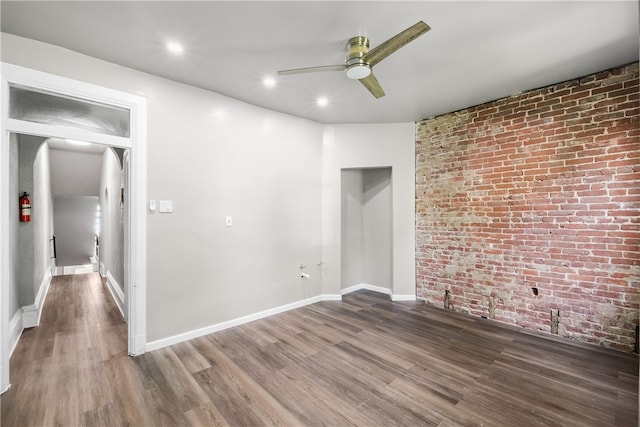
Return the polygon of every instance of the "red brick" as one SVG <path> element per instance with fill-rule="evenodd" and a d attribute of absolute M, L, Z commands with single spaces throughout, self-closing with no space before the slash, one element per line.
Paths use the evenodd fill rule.
<path fill-rule="evenodd" d="M 477 316 L 487 313 L 485 294 L 505 295 L 496 305 L 496 320 L 548 332 L 549 307 L 559 307 L 567 336 L 628 351 L 633 343 L 632 325 L 638 321 L 640 248 L 640 103 L 638 95 L 638 63 L 496 101 L 418 123 L 416 133 L 416 205 L 417 243 L 429 238 L 429 244 L 416 244 L 418 296 L 442 303 L 444 287 L 450 288 L 455 307 Z M 595 305 L 614 303 L 618 314 L 609 318 L 596 312 Z M 541 294 L 535 298 L 530 290 L 530 286 L 539 286 Z M 459 219 L 467 215 L 473 218 L 463 223 Z M 460 120 L 466 113 L 471 120 Z"/>

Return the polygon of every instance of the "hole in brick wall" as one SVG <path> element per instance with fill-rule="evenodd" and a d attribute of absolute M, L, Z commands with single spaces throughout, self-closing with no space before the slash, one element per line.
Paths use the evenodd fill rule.
<path fill-rule="evenodd" d="M 559 319 L 560 315 L 559 310 L 553 310 L 552 308 L 551 313 L 551 333 L 554 334 L 558 334 L 559 326 Z"/>
<path fill-rule="evenodd" d="M 532 287 L 531 289 L 534 296 L 538 296 L 539 292 L 538 288 L 536 287 Z"/>

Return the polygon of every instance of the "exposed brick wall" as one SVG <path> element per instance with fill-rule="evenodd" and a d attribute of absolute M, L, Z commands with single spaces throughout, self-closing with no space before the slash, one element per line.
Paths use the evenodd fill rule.
<path fill-rule="evenodd" d="M 550 310 L 559 310 L 559 335 L 628 351 L 633 350 L 640 298 L 640 154 L 638 63 L 425 120 L 417 124 L 416 146 L 417 296 L 442 307 L 446 290 L 450 291 L 451 308 L 532 329 L 551 332 Z"/>

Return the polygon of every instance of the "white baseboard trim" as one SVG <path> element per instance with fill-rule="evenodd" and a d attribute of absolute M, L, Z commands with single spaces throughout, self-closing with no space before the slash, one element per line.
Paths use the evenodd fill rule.
<path fill-rule="evenodd" d="M 341 294 L 344 295 L 357 291 L 362 290 L 368 290 L 384 294 L 390 296 L 392 301 L 416 301 L 416 296 L 414 295 L 393 294 L 391 290 L 387 288 L 369 284 L 361 283 L 341 290 Z"/>
<path fill-rule="evenodd" d="M 364 283 L 360 283 L 341 290 L 341 294 L 344 295 L 361 290 L 368 290 L 388 295 L 392 295 L 391 291 L 390 289 L 374 285 Z"/>
<path fill-rule="evenodd" d="M 393 295 L 389 289 L 373 285 L 365 284 L 359 284 L 341 290 L 341 294 L 325 294 L 309 298 L 249 315 L 223 322 L 213 325 L 158 340 L 147 342 L 146 347 L 146 351 L 152 351 L 190 340 L 219 331 L 251 322 L 257 320 L 298 308 L 322 301 L 341 301 L 343 295 L 363 289 L 365 289 L 386 294 L 391 296 L 392 301 L 416 301 L 416 295 Z"/>
<path fill-rule="evenodd" d="M 320 295 L 320 301 L 341 301 L 342 299 L 342 294 L 322 294 L 324 295 Z"/>
<path fill-rule="evenodd" d="M 97 271 L 97 266 L 94 264 L 85 264 L 83 265 L 73 265 L 61 266 L 55 267 L 54 276 L 68 275 L 83 274 L 95 272 Z"/>
<path fill-rule="evenodd" d="M 106 276 L 105 270 L 106 270 L 105 266 L 103 262 L 100 262 L 98 267 L 98 271 L 101 276 L 101 277 L 105 278 Z"/>
<path fill-rule="evenodd" d="M 22 324 L 23 328 L 29 328 L 38 326 L 39 322 L 39 313 L 38 307 L 34 304 L 22 306 Z"/>
<path fill-rule="evenodd" d="M 108 288 L 113 299 L 122 316 L 126 319 L 124 310 L 125 296 L 123 291 L 116 280 L 109 271 L 107 271 L 106 278 L 107 288 Z"/>
<path fill-rule="evenodd" d="M 410 294 L 406 295 L 398 294 L 392 294 L 391 297 L 392 301 L 396 302 L 403 301 L 415 301 L 417 300 L 416 295 L 412 295 Z"/>
<path fill-rule="evenodd" d="M 23 314 L 21 309 L 18 309 L 11 319 L 9 323 L 9 349 L 10 347 L 9 357 L 12 355 L 17 345 L 23 331 Z"/>
<path fill-rule="evenodd" d="M 52 279 L 52 270 L 48 269 L 45 274 L 35 299 L 34 304 L 28 305 L 22 307 L 22 328 L 28 328 L 35 327 L 39 325 L 41 313 L 47 296 L 49 287 Z"/>
<path fill-rule="evenodd" d="M 341 300 L 341 295 L 327 294 L 329 295 L 321 295 L 309 298 L 249 315 L 227 321 L 195 330 L 176 335 L 158 340 L 147 342 L 146 347 L 146 351 L 152 351 L 190 340 L 219 331 L 251 322 L 257 320 L 322 301 L 326 301 Z"/>

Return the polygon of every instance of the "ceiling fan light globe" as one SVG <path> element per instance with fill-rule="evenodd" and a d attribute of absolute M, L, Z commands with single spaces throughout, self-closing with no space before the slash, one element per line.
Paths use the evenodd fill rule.
<path fill-rule="evenodd" d="M 344 70 L 348 78 L 358 80 L 368 77 L 371 73 L 371 67 L 367 64 L 360 63 L 354 64 L 349 66 Z"/>

